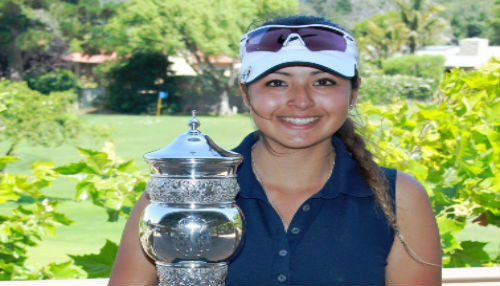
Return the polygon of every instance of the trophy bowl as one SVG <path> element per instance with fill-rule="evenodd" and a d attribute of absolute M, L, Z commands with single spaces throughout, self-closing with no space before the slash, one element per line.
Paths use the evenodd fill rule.
<path fill-rule="evenodd" d="M 145 154 L 144 157 L 151 169 L 151 175 L 146 188 L 151 202 L 143 211 L 139 225 L 139 235 L 142 246 L 147 255 L 155 260 L 160 286 L 223 286 L 227 272 L 227 260 L 233 256 L 237 250 L 243 234 L 243 215 L 234 200 L 239 190 L 236 178 L 236 168 L 242 160 L 242 156 L 219 147 L 209 137 L 198 130 L 200 124 L 193 110 L 193 116 L 189 122 L 190 130 L 178 136 L 172 143 L 161 149 Z"/>

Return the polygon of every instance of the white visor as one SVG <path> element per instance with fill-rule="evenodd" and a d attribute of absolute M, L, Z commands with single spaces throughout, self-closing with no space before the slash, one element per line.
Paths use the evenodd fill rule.
<path fill-rule="evenodd" d="M 302 65 L 315 67 L 349 79 L 355 76 L 357 68 L 357 51 L 355 43 L 352 37 L 345 31 L 329 26 L 324 26 L 342 32 L 346 41 L 346 46 L 345 51 L 331 50 L 312 51 L 306 47 L 306 45 L 300 36 L 294 33 L 290 35 L 284 43 L 282 48 L 276 52 L 268 51 L 257 51 L 247 52 L 245 47 L 247 39 L 247 35 L 253 31 L 247 33 L 240 41 L 240 54 L 242 63 L 240 79 L 241 83 L 249 84 L 257 80 L 271 72 L 286 66 L 297 65 Z M 286 27 L 294 27 L 292 26 L 283 26 Z"/>

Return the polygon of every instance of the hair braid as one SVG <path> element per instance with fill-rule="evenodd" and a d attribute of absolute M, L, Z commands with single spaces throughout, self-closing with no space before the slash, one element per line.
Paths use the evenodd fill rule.
<path fill-rule="evenodd" d="M 380 167 L 374 162 L 372 153 L 366 149 L 366 145 L 362 137 L 355 132 L 355 126 L 353 121 L 349 118 L 347 118 L 344 124 L 337 132 L 340 138 L 344 143 L 349 151 L 357 162 L 361 169 L 361 171 L 367 182 L 373 191 L 377 204 L 382 210 L 391 227 L 392 227 L 397 234 L 399 231 L 393 204 L 392 199 L 388 192 L 389 186 L 385 175 Z"/>
<path fill-rule="evenodd" d="M 374 162 L 372 153 L 366 149 L 366 145 L 362 137 L 355 132 L 355 123 L 348 117 L 345 122 L 337 132 L 337 133 L 361 168 L 361 171 L 367 182 L 373 191 L 377 204 L 382 210 L 388 222 L 393 229 L 396 235 L 403 245 L 403 246 L 410 256 L 417 261 L 423 264 L 440 268 L 441 265 L 428 262 L 422 259 L 408 244 L 398 226 L 393 203 L 388 191 L 389 189 L 388 183 L 385 175 L 380 167 Z"/>

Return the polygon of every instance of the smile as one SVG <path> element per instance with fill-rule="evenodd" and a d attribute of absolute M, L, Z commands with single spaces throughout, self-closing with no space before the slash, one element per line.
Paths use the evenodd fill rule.
<path fill-rule="evenodd" d="M 303 125 L 308 124 L 315 121 L 319 120 L 320 117 L 316 117 L 307 117 L 303 118 L 291 117 L 281 117 L 281 120 L 294 124 L 299 125 Z"/>

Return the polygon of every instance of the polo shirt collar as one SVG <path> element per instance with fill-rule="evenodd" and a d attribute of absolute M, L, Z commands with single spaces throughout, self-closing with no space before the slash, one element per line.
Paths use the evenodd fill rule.
<path fill-rule="evenodd" d="M 351 196 L 358 197 L 368 197 L 374 195 L 363 176 L 357 164 L 350 156 L 344 144 L 338 136 L 334 135 L 331 140 L 336 152 L 335 166 L 332 174 L 322 189 L 312 197 L 317 198 L 332 199 L 337 197 L 340 193 Z M 253 132 L 245 137 L 243 141 L 233 151 L 240 153 L 244 157 L 243 161 L 238 168 L 238 182 L 241 188 L 239 196 L 243 198 L 249 198 L 267 200 L 267 198 L 256 178 L 252 170 L 251 161 L 251 151 L 252 147 L 257 141 L 259 136 L 257 132 Z"/>

